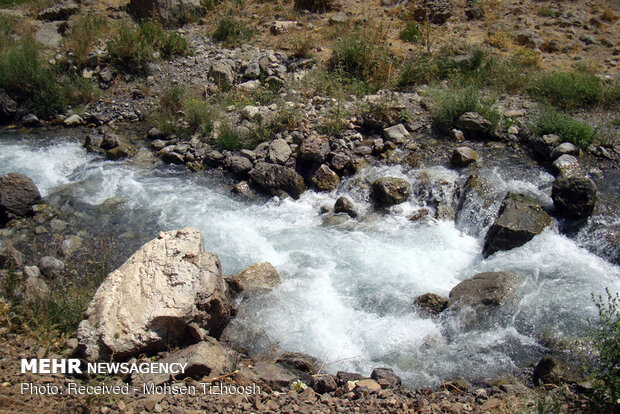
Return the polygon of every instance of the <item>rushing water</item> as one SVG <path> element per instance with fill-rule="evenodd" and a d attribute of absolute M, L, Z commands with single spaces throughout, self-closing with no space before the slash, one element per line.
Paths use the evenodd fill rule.
<path fill-rule="evenodd" d="M 457 172 L 440 167 L 404 172 L 398 167 L 369 168 L 346 180 L 333 194 L 304 193 L 299 200 L 263 200 L 251 203 L 232 196 L 221 178 L 209 173 L 191 174 L 168 167 L 149 169 L 122 162 L 109 162 L 86 153 L 77 140 L 28 138 L 5 135 L 0 138 L 0 174 L 19 171 L 33 178 L 45 198 L 65 191 L 86 205 L 97 205 L 114 196 L 127 200 L 117 221 L 131 231 L 134 217 L 145 216 L 144 238 L 152 238 L 158 231 L 196 225 L 204 232 L 206 249 L 218 253 L 225 273 L 233 274 L 255 262 L 270 261 L 282 275 L 283 284 L 269 293 L 242 300 L 238 317 L 229 328 L 227 336 L 259 353 L 275 344 L 281 349 L 307 353 L 326 361 L 326 371 L 351 370 L 368 374 L 376 366 L 391 366 L 409 385 L 429 386 L 446 377 L 461 376 L 471 379 L 490 377 L 530 364 L 545 351 L 539 341 L 542 336 L 572 337 L 581 335 L 585 320 L 596 313 L 589 293 L 601 293 L 606 286 L 617 292 L 620 288 L 620 269 L 550 228 L 524 246 L 483 259 L 480 253 L 485 230 L 495 216 L 500 201 L 507 190 L 526 192 L 548 205 L 552 176 L 533 168 L 516 165 L 479 171 L 488 188 L 485 200 L 467 199 L 456 221 L 411 222 L 408 217 L 423 205 L 414 200 L 392 208 L 387 214 L 373 213 L 368 203 L 368 183 L 378 176 L 400 176 L 409 180 L 417 192 L 434 201 L 453 197 L 456 185 L 465 181 Z M 439 319 L 423 319 L 411 305 L 416 296 L 430 291 L 446 296 L 454 285 L 480 271 L 514 271 L 520 279 L 515 300 L 475 324 L 463 317 L 446 315 Z M 332 203 L 342 193 L 354 199 L 362 218 L 333 226 L 324 226 L 318 207 Z"/>

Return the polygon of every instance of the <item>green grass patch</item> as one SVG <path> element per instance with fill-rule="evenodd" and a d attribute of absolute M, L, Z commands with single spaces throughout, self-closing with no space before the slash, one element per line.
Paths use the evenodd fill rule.
<path fill-rule="evenodd" d="M 531 126 L 532 131 L 538 135 L 553 134 L 560 136 L 563 140 L 571 142 L 576 145 L 586 148 L 597 138 L 597 129 L 584 122 L 575 119 L 569 115 L 556 110 L 547 108 L 542 110 L 535 118 Z"/>
<path fill-rule="evenodd" d="M 408 42 L 415 43 L 420 43 L 423 39 L 422 30 L 419 23 L 413 22 L 408 22 L 404 30 L 400 34 L 401 39 Z"/>
<path fill-rule="evenodd" d="M 88 60 L 88 56 L 92 51 L 97 42 L 103 39 L 109 29 L 109 24 L 106 16 L 96 15 L 84 15 L 76 18 L 71 27 L 71 30 L 65 39 L 65 48 L 72 52 L 77 62 L 82 65 L 86 64 Z"/>
<path fill-rule="evenodd" d="M 461 88 L 474 85 L 480 88 L 489 87 L 502 92 L 508 91 L 515 92 L 523 90 L 530 82 L 531 75 L 537 71 L 537 57 L 530 52 L 520 50 L 510 57 L 501 57 L 482 47 L 446 46 L 436 52 L 430 53 L 425 51 L 416 53 L 405 62 L 397 79 L 396 85 L 399 90 L 410 90 L 419 85 L 428 85 L 447 80 L 450 86 Z"/>
<path fill-rule="evenodd" d="M 26 38 L 15 42 L 9 46 L 4 47 L 0 52 L 0 87 L 6 90 L 12 97 L 25 106 L 28 110 L 44 116 L 61 113 L 69 102 L 66 91 L 58 80 L 59 76 L 55 69 L 48 64 L 40 54 L 40 49 L 32 39 Z"/>
<path fill-rule="evenodd" d="M 167 33 L 157 22 L 145 21 L 136 26 L 126 25 L 121 26 L 116 37 L 112 41 L 108 42 L 108 51 L 116 66 L 123 71 L 127 73 L 142 75 L 146 74 L 146 65 L 155 60 L 155 53 L 159 52 L 163 57 L 168 58 L 174 55 L 185 55 L 189 53 L 189 46 L 182 36 L 174 32 Z"/>
<path fill-rule="evenodd" d="M 447 130 L 451 128 L 459 117 L 467 112 L 477 112 L 491 122 L 491 126 L 488 132 L 494 131 L 501 118 L 499 112 L 493 108 L 494 100 L 483 98 L 479 89 L 473 86 L 463 88 L 443 90 L 436 90 L 431 92 L 435 105 L 432 111 L 435 124 L 440 130 Z"/>
<path fill-rule="evenodd" d="M 591 71 L 584 67 L 580 67 L 571 71 L 562 71 L 542 72 L 535 78 L 534 83 L 530 89 L 530 93 L 534 98 L 565 109 L 581 108 L 591 106 L 602 102 L 604 98 L 605 90 L 602 80 Z"/>
<path fill-rule="evenodd" d="M 238 45 L 251 39 L 255 32 L 243 22 L 231 14 L 229 13 L 220 18 L 212 35 L 215 40 L 223 42 L 226 44 L 231 46 Z"/>
<path fill-rule="evenodd" d="M 228 124 L 224 124 L 219 132 L 219 135 L 217 136 L 216 143 L 220 148 L 230 150 L 238 150 L 243 148 L 243 138 L 236 129 L 232 126 Z"/>
<path fill-rule="evenodd" d="M 589 321 L 589 330 L 594 348 L 598 351 L 598 357 L 595 364 L 591 368 L 590 373 L 595 392 L 594 396 L 600 412 L 617 412 L 620 399 L 620 377 L 619 373 L 620 365 L 620 298 L 618 294 L 613 295 L 606 289 L 606 296 L 592 297 L 598 311 L 598 321 Z"/>
<path fill-rule="evenodd" d="M 390 53 L 384 36 L 378 31 L 373 35 L 371 30 L 356 27 L 351 33 L 340 38 L 334 45 L 329 64 L 330 71 L 337 73 L 339 76 L 363 82 L 371 89 L 385 86 L 390 82 L 391 70 L 394 60 Z"/>
<path fill-rule="evenodd" d="M 87 260 L 80 266 L 80 270 L 73 269 L 53 280 L 46 280 L 50 293 L 46 298 L 27 302 L 19 291 L 23 281 L 11 270 L 0 285 L 0 292 L 8 307 L 8 314 L 5 320 L 8 324 L 10 331 L 30 335 L 43 345 L 59 351 L 64 345 L 64 341 L 69 337 L 74 336 L 79 323 L 83 318 L 83 314 L 97 289 L 107 274 L 107 261 L 105 255 L 100 263 L 94 259 Z"/>

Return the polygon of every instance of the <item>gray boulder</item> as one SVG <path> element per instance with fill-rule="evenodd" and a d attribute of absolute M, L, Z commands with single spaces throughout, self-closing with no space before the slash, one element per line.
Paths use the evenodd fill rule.
<path fill-rule="evenodd" d="M 230 320 L 230 305 L 227 289 L 222 276 L 220 263 L 216 254 L 204 252 L 203 236 L 198 229 L 188 227 L 184 229 L 160 233 L 158 237 L 145 244 L 119 268 L 108 275 L 95 294 L 85 313 L 86 318 L 79 324 L 77 336 L 86 358 L 91 360 L 115 358 L 122 359 L 146 352 L 154 352 L 171 347 L 188 337 L 188 324 L 195 323 L 214 337 L 218 337 Z"/>
<path fill-rule="evenodd" d="M 15 268 L 21 267 L 24 263 L 24 255 L 19 250 L 15 249 L 11 243 L 7 242 L 0 251 L 0 269 Z"/>
<path fill-rule="evenodd" d="M 387 387 L 392 388 L 402 384 L 401 378 L 395 374 L 392 368 L 375 368 L 371 374 L 371 379 L 375 380 L 379 383 L 386 383 Z M 385 389 L 386 387 L 381 386 Z"/>
<path fill-rule="evenodd" d="M 213 62 L 209 70 L 209 76 L 213 78 L 214 82 L 220 87 L 226 88 L 231 86 L 234 82 L 235 76 L 235 65 L 234 61 L 226 59 Z"/>
<path fill-rule="evenodd" d="M 583 219 L 589 217 L 593 212 L 596 204 L 597 196 L 597 187 L 593 180 L 585 176 L 575 175 L 570 175 L 559 178 L 555 181 L 552 188 L 552 198 L 555 206 L 559 214 L 570 219 Z"/>
<path fill-rule="evenodd" d="M 30 178 L 22 174 L 16 173 L 10 173 L 5 176 L 0 177 L 0 227 L 3 227 L 10 219 L 25 217 L 32 215 L 32 206 L 40 201 L 41 197 L 38 188 Z"/>
<path fill-rule="evenodd" d="M 318 135 L 313 135 L 302 142 L 300 149 L 300 158 L 305 161 L 313 162 L 317 163 L 321 163 L 325 161 L 330 152 L 330 147 L 328 139 L 324 136 Z"/>
<path fill-rule="evenodd" d="M 552 219 L 535 200 L 528 196 L 520 194 L 508 193 L 502 203 L 499 210 L 498 216 L 486 235 L 483 256 L 487 257 L 498 251 L 509 250 L 523 245 L 542 232 L 547 226 L 551 224 Z"/>
<path fill-rule="evenodd" d="M 578 160 L 574 155 L 565 154 L 560 156 L 554 161 L 552 165 L 555 172 L 559 175 L 563 177 L 575 174 L 584 174 Z"/>
<path fill-rule="evenodd" d="M 464 280 L 457 285 L 450 291 L 448 307 L 453 307 L 456 305 L 465 305 L 473 307 L 484 306 L 499 306 L 505 303 L 508 298 L 514 293 L 514 289 L 518 280 L 517 276 L 512 273 L 506 272 L 487 272 L 480 273 L 469 279 Z"/>
<path fill-rule="evenodd" d="M 405 128 L 403 124 L 399 124 L 386 128 L 385 128 L 383 132 L 384 138 L 389 141 L 399 144 L 404 142 L 406 138 L 410 135 L 406 128 Z"/>
<path fill-rule="evenodd" d="M 39 267 L 41 274 L 48 278 L 52 278 L 57 276 L 63 271 L 65 267 L 65 263 L 58 259 L 49 256 L 45 256 L 40 259 L 39 263 Z"/>
<path fill-rule="evenodd" d="M 310 181 L 313 186 L 318 189 L 324 191 L 332 191 L 337 187 L 340 182 L 340 177 L 325 164 L 322 164 L 318 169 L 312 176 Z"/>
<path fill-rule="evenodd" d="M 268 148 L 268 157 L 271 162 L 277 164 L 285 164 L 287 160 L 288 160 L 292 153 L 291 148 L 285 140 L 281 139 L 274 139 L 270 144 Z"/>
<path fill-rule="evenodd" d="M 550 159 L 555 160 L 563 155 L 570 155 L 578 157 L 580 153 L 580 149 L 573 144 L 568 142 L 566 142 L 559 145 L 552 150 L 550 154 Z"/>
<path fill-rule="evenodd" d="M 247 158 L 242 156 L 235 155 L 226 159 L 226 165 L 234 174 L 242 176 L 248 173 L 252 169 L 253 165 L 251 161 Z"/>
<path fill-rule="evenodd" d="M 462 146 L 454 149 L 451 157 L 450 162 L 454 167 L 461 168 L 477 162 L 479 160 L 479 156 L 477 152 L 471 148 L 466 146 Z"/>
<path fill-rule="evenodd" d="M 250 266 L 233 277 L 231 284 L 234 290 L 239 292 L 248 291 L 268 291 L 280 285 L 281 282 L 279 274 L 272 264 L 268 262 L 257 263 Z"/>
<path fill-rule="evenodd" d="M 249 175 L 252 182 L 260 187 L 267 192 L 273 195 L 279 195 L 282 191 L 297 199 L 305 190 L 305 184 L 303 178 L 294 169 L 279 165 L 263 162 L 258 162 L 250 172 Z"/>
<path fill-rule="evenodd" d="M 34 127 L 39 126 L 41 122 L 37 116 L 33 114 L 25 114 L 20 120 L 20 122 L 23 126 L 28 127 Z"/>
<path fill-rule="evenodd" d="M 407 200 L 411 193 L 411 186 L 406 180 L 399 178 L 386 177 L 377 179 L 372 185 L 371 194 L 372 198 L 376 204 L 382 207 L 390 207 L 390 206 L 402 203 Z"/>
<path fill-rule="evenodd" d="M 462 131 L 466 133 L 475 134 L 485 134 L 489 132 L 492 127 L 492 123 L 477 112 L 466 112 L 457 119 L 455 126 Z"/>
<path fill-rule="evenodd" d="M 545 158 L 549 158 L 553 150 L 559 145 L 561 140 L 560 137 L 554 134 L 546 134 L 548 135 L 538 136 L 535 135 L 531 137 L 529 142 L 533 149 L 540 155 Z"/>

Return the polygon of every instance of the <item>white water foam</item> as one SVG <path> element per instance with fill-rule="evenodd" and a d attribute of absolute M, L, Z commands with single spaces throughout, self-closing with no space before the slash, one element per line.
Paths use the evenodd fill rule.
<path fill-rule="evenodd" d="M 231 196 L 228 189 L 206 174 L 186 174 L 173 169 L 153 170 L 91 158 L 75 142 L 44 145 L 0 140 L 0 173 L 16 171 L 30 175 L 45 194 L 67 185 L 80 200 L 95 205 L 110 197 L 124 197 L 130 207 L 148 211 L 164 230 L 195 225 L 204 232 L 206 249 L 219 254 L 225 273 L 232 274 L 255 262 L 269 261 L 278 268 L 284 283 L 269 293 L 242 301 L 238 318 L 231 325 L 227 335 L 259 352 L 276 343 L 283 350 L 309 353 L 327 362 L 326 371 L 351 370 L 369 374 L 372 367 L 391 366 L 409 385 L 428 386 L 451 376 L 480 378 L 497 375 L 532 362 L 541 349 L 537 340 L 545 331 L 567 337 L 580 335 L 586 319 L 596 314 L 589 293 L 601 293 L 605 287 L 620 291 L 620 269 L 577 246 L 573 241 L 549 229 L 524 246 L 483 259 L 481 255 L 482 238 L 468 235 L 451 222 L 434 221 L 426 225 L 409 222 L 408 214 L 421 206 L 418 199 L 393 208 L 385 215 L 370 214 L 345 226 L 325 227 L 318 212 L 321 205 L 332 203 L 337 196 L 346 194 L 353 198 L 362 213 L 370 212 L 368 182 L 381 175 L 399 176 L 418 186 L 421 175 L 449 184 L 461 179 L 454 171 L 435 168 L 404 173 L 396 167 L 369 168 L 349 179 L 333 194 L 304 193 L 300 199 L 247 203 Z M 417 295 L 431 291 L 446 296 L 453 286 L 481 271 L 513 270 L 519 277 L 516 299 L 477 325 L 465 327 L 459 318 L 423 319 L 411 304 Z M 482 171 L 500 193 L 510 189 L 527 191 L 545 201 L 548 175 L 536 176 L 532 183 L 502 178 L 495 171 Z"/>

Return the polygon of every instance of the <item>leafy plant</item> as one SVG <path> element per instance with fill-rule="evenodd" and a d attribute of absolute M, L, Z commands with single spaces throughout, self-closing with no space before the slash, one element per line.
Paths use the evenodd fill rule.
<path fill-rule="evenodd" d="M 164 58 L 168 58 L 176 55 L 181 56 L 187 55 L 189 51 L 189 46 L 185 38 L 181 35 L 175 32 L 171 32 L 165 36 L 161 45 L 161 53 Z"/>

